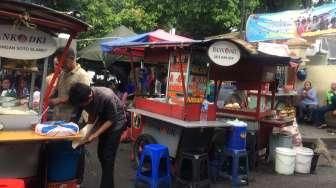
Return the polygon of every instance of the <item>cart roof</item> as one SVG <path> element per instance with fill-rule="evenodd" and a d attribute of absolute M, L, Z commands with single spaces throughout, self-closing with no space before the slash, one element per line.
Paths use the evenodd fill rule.
<path fill-rule="evenodd" d="M 110 52 L 116 48 L 126 48 L 124 47 L 130 48 L 134 47 L 135 48 L 145 48 L 151 46 L 155 47 L 171 45 L 174 46 L 179 45 L 183 45 L 184 43 L 189 44 L 195 42 L 195 40 L 185 37 L 177 35 L 173 35 L 164 31 L 164 30 L 159 29 L 154 31 L 122 38 L 116 40 L 106 41 L 101 43 L 101 47 L 104 52 Z"/>
<path fill-rule="evenodd" d="M 23 22 L 27 22 L 31 24 L 35 25 L 41 30 L 46 32 L 50 32 L 54 34 L 57 33 L 61 33 L 76 34 L 85 31 L 91 26 L 86 23 L 78 19 L 71 16 L 49 8 L 42 6 L 30 3 L 16 1 L 10 0 L 1 0 L 0 7 L 0 24 L 13 24 L 16 20 L 20 20 Z"/>
<path fill-rule="evenodd" d="M 229 41 L 236 44 L 241 49 L 245 52 L 247 58 L 256 62 L 265 64 L 276 65 L 288 65 L 291 59 L 290 57 L 285 57 L 267 54 L 262 52 L 258 51 L 257 47 L 248 42 L 238 38 L 232 37 L 223 38 L 217 39 L 195 40 L 189 39 L 184 37 L 180 38 L 182 36 L 176 36 L 179 38 L 173 38 L 176 40 L 163 40 L 153 41 L 148 40 L 148 36 L 149 32 L 144 34 L 136 35 L 130 37 L 122 38 L 117 40 L 106 42 L 101 43 L 102 51 L 118 55 L 141 57 L 145 56 L 145 50 L 154 52 L 160 52 L 159 50 L 160 48 L 162 53 L 166 48 L 200 48 L 207 47 L 213 43 L 220 40 L 224 40 Z M 147 56 L 150 53 L 146 53 Z"/>

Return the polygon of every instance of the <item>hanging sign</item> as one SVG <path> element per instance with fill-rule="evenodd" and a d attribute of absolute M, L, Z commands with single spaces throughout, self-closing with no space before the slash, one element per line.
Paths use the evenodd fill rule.
<path fill-rule="evenodd" d="M 56 42 L 50 35 L 39 30 L 25 27 L 15 27 L 11 25 L 0 25 L 0 56 L 2 57 L 16 59 L 23 59 L 28 60 L 35 59 L 39 59 L 47 57 L 54 53 L 56 49 Z"/>
<path fill-rule="evenodd" d="M 235 64 L 239 61 L 241 54 L 240 56 L 240 51 L 238 47 L 234 44 L 230 42 L 226 41 L 219 41 L 214 43 L 209 47 L 208 51 L 208 55 L 213 62 L 221 66 L 231 66 Z"/>

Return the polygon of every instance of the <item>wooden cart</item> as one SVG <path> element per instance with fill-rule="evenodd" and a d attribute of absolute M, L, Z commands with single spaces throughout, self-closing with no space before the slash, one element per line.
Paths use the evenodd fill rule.
<path fill-rule="evenodd" d="M 227 120 L 233 118 L 237 118 L 247 122 L 252 129 L 259 130 L 259 124 L 261 120 L 271 113 L 271 109 L 261 110 L 261 95 L 267 83 L 274 95 L 273 83 L 274 81 L 274 67 L 277 65 L 285 65 L 289 63 L 290 58 L 273 56 L 259 53 L 247 43 L 241 40 L 226 38 L 227 39 L 214 40 L 179 42 L 119 43 L 111 44 L 111 49 L 110 53 L 121 56 L 127 56 L 133 64 L 135 59 L 145 62 L 168 63 L 167 90 L 164 98 L 136 97 L 134 101 L 134 109 L 129 109 L 132 113 L 131 137 L 134 142 L 133 153 L 137 161 L 144 146 L 149 143 L 159 143 L 168 146 L 171 157 L 176 158 L 182 150 L 200 150 L 207 152 L 215 129 L 224 127 L 228 127 Z M 209 108 L 207 112 L 208 122 L 200 122 L 201 105 L 207 94 L 206 89 L 209 85 L 209 80 L 213 80 L 212 84 L 218 81 L 236 81 L 240 88 L 251 90 L 257 90 L 257 105 L 254 112 L 234 109 L 218 109 L 217 99 L 209 103 Z M 221 84 L 216 84 L 215 93 L 218 93 Z M 277 123 L 283 124 L 286 122 L 278 121 Z M 136 57 L 132 56 L 133 50 Z"/>
<path fill-rule="evenodd" d="M 1 42 L 0 57 L 4 57 L 9 59 L 30 60 L 34 60 L 39 59 L 44 61 L 42 77 L 43 79 L 41 88 L 40 107 L 35 119 L 38 121 L 41 113 L 47 109 L 49 96 L 53 85 L 61 70 L 62 65 L 64 61 L 65 53 L 63 53 L 60 64 L 55 71 L 53 79 L 48 87 L 45 84 L 45 79 L 47 75 L 48 61 L 48 57 L 53 54 L 56 49 L 56 43 L 53 38 L 62 32 L 70 35 L 66 45 L 65 51 L 67 51 L 73 38 L 77 37 L 79 33 L 87 30 L 91 26 L 75 18 L 52 9 L 34 4 L 18 1 L 6 0 L 2 0 L 0 4 L 0 28 Z M 26 143 L 39 145 L 48 141 L 63 140 L 70 140 L 79 139 L 83 136 L 79 135 L 64 137 L 56 137 L 40 136 L 34 133 L 30 124 L 27 120 L 21 119 L 18 115 L 15 121 L 19 124 L 14 127 L 4 125 L 4 129 L 0 131 L 0 141 L 2 146 L 10 145 L 23 147 Z M 34 87 L 35 76 L 36 70 L 31 70 L 23 66 L 19 67 L 6 67 L 6 69 L 31 72 L 32 78 L 29 107 L 32 108 L 32 91 Z M 22 157 L 21 161 L 30 159 L 32 152 L 19 154 L 15 152 L 17 156 L 13 156 L 13 158 L 18 158 Z M 42 181 L 41 188 L 47 185 Z M 11 164 L 11 161 L 2 161 L 2 162 Z M 33 156 L 32 160 L 39 160 Z M 36 156 L 39 156 L 38 151 Z M 17 170 L 18 174 L 21 171 Z M 42 179 L 39 176 L 38 180 Z"/>

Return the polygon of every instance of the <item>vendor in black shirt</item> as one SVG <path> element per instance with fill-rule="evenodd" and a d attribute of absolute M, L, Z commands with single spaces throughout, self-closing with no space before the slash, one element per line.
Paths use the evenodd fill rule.
<path fill-rule="evenodd" d="M 111 89 L 103 87 L 95 87 L 91 88 L 88 86 L 80 83 L 76 83 L 71 88 L 69 94 L 69 100 L 72 105 L 86 111 L 89 115 L 89 122 L 96 122 L 94 130 L 89 136 L 87 141 L 90 142 L 99 137 L 98 150 L 98 157 L 101 164 L 102 171 L 102 175 L 100 188 L 114 188 L 114 183 L 113 178 L 114 162 L 120 138 L 126 119 L 123 105 L 120 100 Z"/>

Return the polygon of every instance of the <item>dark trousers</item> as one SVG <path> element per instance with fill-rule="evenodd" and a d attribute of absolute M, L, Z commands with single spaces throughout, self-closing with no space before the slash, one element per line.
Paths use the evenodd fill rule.
<path fill-rule="evenodd" d="M 101 164 L 102 172 L 102 174 L 100 188 L 114 188 L 114 164 L 115 158 L 119 144 L 120 139 L 123 129 L 118 130 L 114 130 L 111 128 L 108 130 L 99 137 L 98 150 L 98 157 Z"/>
<path fill-rule="evenodd" d="M 313 112 L 317 107 L 317 105 L 309 104 L 299 103 L 298 107 L 297 105 L 297 110 L 298 114 L 297 115 L 298 121 L 302 121 L 307 119 L 307 120 L 311 121 L 313 119 L 312 115 L 313 117 Z"/>
<path fill-rule="evenodd" d="M 324 117 L 326 113 L 335 109 L 336 108 L 332 105 L 328 105 L 320 107 L 315 110 L 314 109 L 313 116 L 314 124 L 318 126 L 324 123 L 325 123 L 325 117 Z"/>

